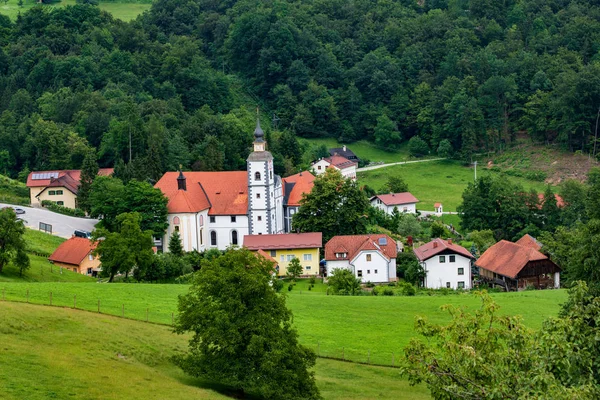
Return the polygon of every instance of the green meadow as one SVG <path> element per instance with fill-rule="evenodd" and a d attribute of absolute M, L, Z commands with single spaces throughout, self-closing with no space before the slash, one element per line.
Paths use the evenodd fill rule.
<path fill-rule="evenodd" d="M 440 309 L 445 303 L 474 309 L 480 305 L 480 299 L 470 293 L 413 297 L 395 296 L 328 296 L 317 286 L 315 291 L 299 290 L 298 285 L 292 292 L 287 292 L 287 303 L 294 314 L 294 322 L 299 332 L 301 342 L 317 351 L 321 356 L 386 365 L 396 362 L 401 350 L 415 334 L 413 326 L 416 315 L 425 316 L 435 323 L 443 323 L 449 320 L 448 314 Z M 170 325 L 177 311 L 177 298 L 188 291 L 188 285 L 148 284 L 112 284 L 48 282 L 44 283 L 0 283 L 0 291 L 6 300 L 48 305 L 52 296 L 52 305 L 86 310 L 97 313 L 110 314 L 127 318 Z M 567 294 L 565 290 L 533 291 L 491 294 L 501 307 L 500 312 L 513 315 L 521 315 L 528 326 L 538 329 L 547 317 L 557 315 L 561 303 L 566 300 Z"/>
<path fill-rule="evenodd" d="M 116 1 L 114 2 L 106 2 L 100 1 L 99 8 L 112 14 L 115 18 L 127 21 L 134 19 L 140 14 L 151 8 L 151 3 L 123 2 Z M 2 1 L 0 7 L 0 14 L 4 14 L 14 21 L 20 12 L 21 13 L 39 4 L 34 0 L 24 0 L 22 8 L 20 7 L 17 0 L 9 0 L 6 2 Z M 58 2 L 50 4 L 44 4 L 41 6 L 51 8 L 77 4 L 75 0 L 63 0 Z"/>
<path fill-rule="evenodd" d="M 416 207 L 421 210 L 433 211 L 435 202 L 442 202 L 445 211 L 456 211 L 457 206 L 462 202 L 462 194 L 468 184 L 474 180 L 474 171 L 473 167 L 462 165 L 459 161 L 444 160 L 427 162 L 398 165 L 363 172 L 359 172 L 357 178 L 360 185 L 367 185 L 377 190 L 383 188 L 389 176 L 401 176 L 409 186 L 409 191 L 421 201 Z M 533 188 L 538 192 L 543 192 L 547 186 L 542 182 L 536 182 L 524 178 L 502 175 L 503 178 L 511 182 L 521 184 L 526 192 Z M 490 174 L 497 175 L 501 173 L 478 167 L 477 173 L 478 177 Z"/>
<path fill-rule="evenodd" d="M 411 158 L 409 154 L 407 145 L 405 143 L 398 151 L 387 151 L 376 146 L 372 143 L 365 140 L 361 140 L 347 145 L 359 158 L 373 162 L 382 162 L 387 163 L 405 161 Z M 315 138 L 313 139 L 300 139 L 302 143 L 307 143 L 315 145 L 324 145 L 328 148 L 332 148 L 343 147 L 343 144 L 332 138 Z"/>
<path fill-rule="evenodd" d="M 0 302 L 0 337 L 3 349 L 0 353 L 0 387 L 2 399 L 17 400 L 26 399 L 31 400 L 76 398 L 81 399 L 231 399 L 230 390 L 185 375 L 172 361 L 172 357 L 186 350 L 188 337 L 175 335 L 169 327 L 122 319 L 75 310 L 16 303 Z M 424 386 L 410 387 L 396 369 L 347 363 L 319 358 L 315 370 L 317 382 L 324 399 L 430 399 L 428 391 Z"/>

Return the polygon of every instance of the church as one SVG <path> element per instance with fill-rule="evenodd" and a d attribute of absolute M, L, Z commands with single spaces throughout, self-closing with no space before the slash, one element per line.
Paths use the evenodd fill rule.
<path fill-rule="evenodd" d="M 273 172 L 273 156 L 266 148 L 264 133 L 258 120 L 254 134 L 253 151 L 247 159 L 247 171 L 197 172 L 166 172 L 154 187 L 161 190 L 168 199 L 168 220 L 169 226 L 162 242 L 163 251 L 168 251 L 169 240 L 173 233 L 179 231 L 184 251 L 197 250 L 201 252 L 212 248 L 223 250 L 232 245 L 242 246 L 244 235 L 280 234 L 292 232 L 291 218 L 299 207 L 299 202 L 303 194 L 312 191 L 314 176 L 306 171 L 283 179 Z"/>

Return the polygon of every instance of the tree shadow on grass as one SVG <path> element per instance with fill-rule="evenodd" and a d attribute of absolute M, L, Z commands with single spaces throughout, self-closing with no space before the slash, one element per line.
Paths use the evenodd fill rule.
<path fill-rule="evenodd" d="M 249 393 L 245 393 L 229 386 L 207 381 L 199 378 L 195 378 L 183 373 L 175 377 L 179 382 L 186 385 L 200 388 L 213 391 L 233 399 L 256 400 L 262 400 L 262 397 L 253 395 Z"/>

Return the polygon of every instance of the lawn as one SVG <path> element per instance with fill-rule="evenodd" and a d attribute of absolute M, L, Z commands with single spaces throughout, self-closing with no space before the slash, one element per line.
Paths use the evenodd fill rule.
<path fill-rule="evenodd" d="M 104 2 L 100 1 L 99 8 L 110 13 L 116 18 L 126 21 L 132 20 L 151 7 L 151 3 L 116 2 Z M 12 20 L 16 19 L 18 14 L 24 12 L 38 4 L 35 0 L 24 0 L 23 8 L 18 6 L 18 0 L 9 0 L 5 3 L 3 0 L 0 9 L 0 13 L 9 16 Z M 59 2 L 45 5 L 42 5 L 45 7 L 61 7 L 76 4 L 75 0 L 63 0 Z"/>
<path fill-rule="evenodd" d="M 294 313 L 294 322 L 298 329 L 301 342 L 317 351 L 322 356 L 348 359 L 354 361 L 391 365 L 393 357 L 395 362 L 402 349 L 414 335 L 413 325 L 415 316 L 420 315 L 427 316 L 431 321 L 441 323 L 449 320 L 447 314 L 439 309 L 442 305 L 451 304 L 466 306 L 472 309 L 479 306 L 480 300 L 470 293 L 441 296 L 392 297 L 380 296 L 361 296 L 355 297 L 327 296 L 321 291 L 309 291 L 296 287 L 292 292 L 288 292 L 287 303 Z M 49 304 L 51 291 L 53 305 L 73 307 L 75 300 L 77 308 L 97 312 L 99 299 L 101 313 L 120 315 L 130 318 L 170 324 L 172 316 L 176 313 L 177 296 L 187 292 L 188 285 L 142 284 L 21 283 L 0 284 L 0 290 L 7 300 L 26 301 L 28 289 L 30 303 Z M 563 290 L 492 294 L 501 307 L 501 312 L 513 315 L 522 315 L 526 324 L 533 328 L 540 328 L 544 319 L 557 314 L 560 304 L 566 300 L 567 293 Z"/>
<path fill-rule="evenodd" d="M 365 140 L 362 140 L 354 143 L 347 144 L 347 147 L 353 151 L 359 158 L 373 162 L 383 162 L 387 163 L 394 162 L 405 161 L 411 158 L 406 144 L 396 151 L 387 151 L 377 147 L 372 143 Z M 344 145 L 333 138 L 319 138 L 315 139 L 300 139 L 301 142 L 319 145 L 324 145 L 328 148 L 334 148 L 341 147 Z"/>
<path fill-rule="evenodd" d="M 171 357 L 186 350 L 188 337 L 176 335 L 167 327 L 72 310 L 14 303 L 0 302 L 0 338 L 4 348 L 0 355 L 0 385 L 3 399 L 25 399 L 32 400 L 54 398 L 119 399 L 226 399 L 230 391 L 187 376 L 173 364 Z M 410 387 L 396 369 L 353 364 L 330 360 L 319 359 L 315 369 L 317 382 L 324 399 L 430 399 L 427 389 L 423 386 Z"/>
<path fill-rule="evenodd" d="M 386 182 L 389 176 L 401 176 L 408 185 L 410 192 L 420 200 L 417 206 L 419 210 L 433 211 L 435 202 L 441 202 L 445 211 L 456 211 L 457 206 L 462 202 L 462 194 L 469 183 L 474 180 L 474 171 L 472 167 L 466 167 L 456 161 L 445 160 L 393 166 L 359 173 L 357 178 L 360 185 L 367 185 L 379 191 Z M 504 179 L 521 184 L 527 192 L 532 188 L 539 192 L 543 192 L 546 187 L 545 183 L 528 180 L 524 178 L 502 175 Z M 498 172 L 489 171 L 484 168 L 478 168 L 477 173 L 478 177 L 490 174 L 498 175 Z"/>

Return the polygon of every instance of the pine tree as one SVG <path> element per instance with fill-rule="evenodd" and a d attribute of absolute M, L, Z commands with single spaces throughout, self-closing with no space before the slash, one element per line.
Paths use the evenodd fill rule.
<path fill-rule="evenodd" d="M 175 256 L 183 256 L 184 252 L 182 244 L 180 235 L 178 231 L 175 231 L 171 236 L 168 247 L 169 251 L 169 253 L 173 254 Z"/>
<path fill-rule="evenodd" d="M 88 213 L 90 212 L 90 206 L 88 201 L 91 188 L 93 182 L 98 175 L 99 168 L 97 162 L 95 150 L 90 150 L 86 155 L 83 162 L 77 200 L 78 202 L 78 207 Z"/>

